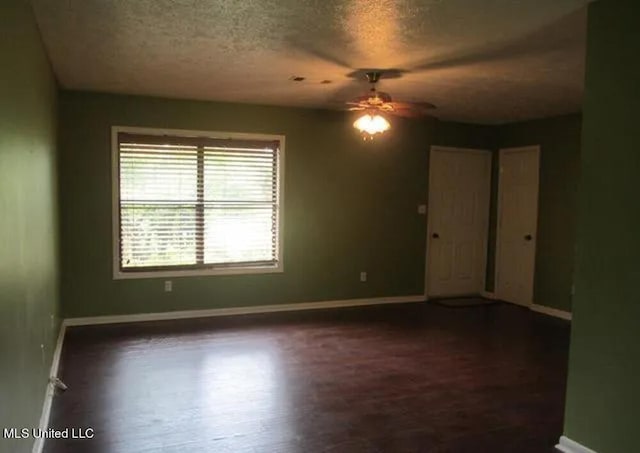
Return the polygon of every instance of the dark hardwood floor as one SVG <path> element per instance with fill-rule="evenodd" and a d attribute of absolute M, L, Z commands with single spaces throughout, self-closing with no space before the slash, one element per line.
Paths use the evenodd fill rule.
<path fill-rule="evenodd" d="M 61 373 L 70 390 L 55 397 L 51 418 L 51 427 L 92 427 L 96 432 L 92 440 L 47 440 L 45 453 L 70 452 L 231 452 L 235 453 L 320 452 L 551 452 L 561 434 L 570 324 L 514 306 L 498 305 L 464 308 L 448 308 L 430 304 L 402 305 L 222 318 L 69 328 L 65 339 Z"/>

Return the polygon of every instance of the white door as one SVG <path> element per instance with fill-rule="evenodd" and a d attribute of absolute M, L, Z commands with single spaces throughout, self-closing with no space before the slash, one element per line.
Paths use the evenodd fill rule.
<path fill-rule="evenodd" d="M 485 281 L 491 171 L 491 153 L 487 151 L 436 147 L 432 147 L 430 157 L 427 256 L 427 296 L 434 297 L 480 294 L 484 290 Z"/>
<path fill-rule="evenodd" d="M 522 305 L 529 305 L 533 303 L 533 293 L 536 247 L 539 179 L 539 146 L 521 148 L 501 149 L 499 155 L 500 163 L 498 205 L 498 217 L 496 253 L 496 295 L 498 299 Z"/>

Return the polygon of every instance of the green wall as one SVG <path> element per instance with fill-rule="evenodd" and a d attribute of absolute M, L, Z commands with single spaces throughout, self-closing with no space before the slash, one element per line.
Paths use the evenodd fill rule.
<path fill-rule="evenodd" d="M 540 144 L 542 149 L 540 229 L 535 302 L 570 311 L 573 246 L 573 212 L 579 145 L 580 116 L 576 115 L 499 127 L 460 124 L 428 119 L 419 121 L 395 120 L 393 130 L 384 138 L 365 143 L 355 134 L 348 116 L 340 112 L 63 91 L 60 102 L 62 155 L 61 176 L 63 261 L 62 276 L 64 315 L 70 317 L 150 312 L 356 298 L 423 294 L 426 217 L 417 214 L 417 205 L 427 202 L 428 151 L 431 145 L 470 147 L 493 150 L 503 145 Z M 164 293 L 162 279 L 112 280 L 110 127 L 114 125 L 274 133 L 287 135 L 285 198 L 285 274 L 174 278 L 174 292 Z M 489 289 L 493 282 L 493 253 L 489 257 Z M 368 283 L 359 283 L 359 271 L 368 271 Z M 495 203 L 494 210 L 490 249 L 495 241 Z"/>
<path fill-rule="evenodd" d="M 570 115 L 501 126 L 498 130 L 498 148 L 540 145 L 541 150 L 540 165 L 539 206 L 537 234 L 537 245 L 534 286 L 534 301 L 539 304 L 566 311 L 571 311 L 573 275 L 573 264 L 575 252 L 575 226 L 577 214 L 577 191 L 580 169 L 581 114 Z M 494 203 L 491 218 L 491 233 L 490 243 L 495 245 L 496 203 Z M 492 252 L 489 267 L 489 275 L 493 277 L 494 270 L 494 257 Z M 495 199 L 497 199 L 497 184 L 494 184 Z M 488 284 L 493 288 L 493 278 Z M 493 172 L 497 181 L 497 171 Z"/>
<path fill-rule="evenodd" d="M 463 147 L 481 149 L 493 151 L 497 148 L 498 132 L 498 128 L 495 126 L 479 125 L 462 123 L 437 121 L 437 125 L 435 130 L 434 145 L 457 147 Z"/>
<path fill-rule="evenodd" d="M 61 93 L 61 199 L 63 259 L 62 276 L 64 315 L 70 317 L 150 312 L 387 296 L 418 295 L 423 293 L 425 236 L 425 217 L 417 214 L 417 206 L 426 200 L 428 151 L 435 138 L 436 121 L 395 121 L 393 131 L 381 140 L 364 143 L 354 131 L 345 113 L 327 111 L 69 92 Z M 112 280 L 110 129 L 114 125 L 286 134 L 286 157 L 284 253 L 284 274 L 174 278 L 173 293 L 164 293 L 162 279 Z M 368 271 L 368 282 L 359 283 L 359 271 Z"/>
<path fill-rule="evenodd" d="M 435 120 L 417 121 L 395 120 L 393 130 L 381 140 L 364 143 L 354 131 L 346 114 L 340 112 L 70 92 L 61 94 L 61 134 L 62 152 L 61 177 L 63 257 L 62 284 L 65 316 L 69 317 L 194 309 L 386 296 L 418 295 L 423 293 L 426 220 L 417 211 L 417 206 L 426 202 L 428 151 L 432 144 L 447 144 L 447 137 L 440 138 L 435 135 L 441 123 Z M 174 278 L 173 293 L 164 293 L 162 279 L 112 280 L 110 133 L 111 125 L 277 133 L 286 135 L 284 274 Z M 485 136 L 469 133 L 463 124 L 458 126 L 460 146 L 488 146 Z M 359 271 L 368 271 L 368 282 L 359 283 Z"/>
<path fill-rule="evenodd" d="M 586 91 L 584 110 L 580 185 L 574 306 L 564 435 L 600 453 L 627 453 L 640 451 L 640 438 L 638 432 L 640 417 L 640 298 L 638 287 L 640 280 L 640 204 L 638 200 L 640 175 L 640 129 L 638 125 L 640 66 L 640 30 L 637 19 L 640 11 L 637 0 L 619 0 L 593 2 L 589 9 Z"/>
<path fill-rule="evenodd" d="M 0 427 L 38 427 L 58 325 L 58 277 L 56 181 L 56 85 L 28 2 L 17 0 L 4 0 L 0 6 L 0 140 Z M 33 440 L 12 441 L 1 439 L 0 451 L 21 452 L 31 451 Z"/>

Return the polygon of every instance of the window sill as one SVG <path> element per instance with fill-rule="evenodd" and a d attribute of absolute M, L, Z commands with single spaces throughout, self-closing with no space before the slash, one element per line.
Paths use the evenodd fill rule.
<path fill-rule="evenodd" d="M 198 269 L 182 270 L 145 271 L 137 272 L 123 272 L 119 270 L 114 270 L 113 279 L 116 280 L 141 279 L 164 278 L 171 277 L 196 277 L 211 276 L 234 275 L 267 274 L 283 272 L 283 268 L 280 263 L 278 266 L 251 266 L 232 268 Z"/>

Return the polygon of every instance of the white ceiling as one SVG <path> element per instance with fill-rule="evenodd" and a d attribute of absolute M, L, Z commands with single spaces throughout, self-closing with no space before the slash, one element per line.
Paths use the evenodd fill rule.
<path fill-rule="evenodd" d="M 69 89 L 291 106 L 341 108 L 342 102 L 366 91 L 366 83 L 352 73 L 361 68 L 394 68 L 402 71 L 401 77 L 382 79 L 380 88 L 401 101 L 428 101 L 438 106 L 433 115 L 443 119 L 482 123 L 499 123 L 580 111 L 583 88 L 586 11 L 586 0 L 179 0 L 32 0 L 42 34 L 60 84 Z M 306 77 L 303 83 L 288 80 L 293 74 Z"/>

